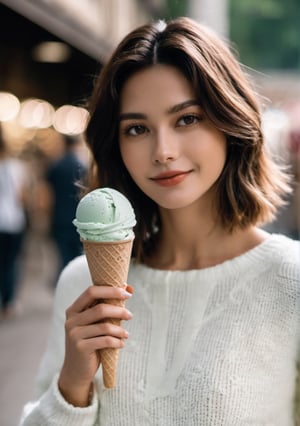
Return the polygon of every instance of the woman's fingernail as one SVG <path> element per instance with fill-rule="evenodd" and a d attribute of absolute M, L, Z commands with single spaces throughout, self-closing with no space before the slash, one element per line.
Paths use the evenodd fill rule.
<path fill-rule="evenodd" d="M 128 298 L 132 297 L 132 294 L 124 289 L 121 289 L 121 293 L 124 298 Z"/>
<path fill-rule="evenodd" d="M 127 310 L 127 314 L 130 320 L 133 316 L 133 315 L 129 310 Z"/>
<path fill-rule="evenodd" d="M 126 287 L 126 291 L 132 294 L 133 294 L 134 290 L 132 286 L 128 285 Z"/>
<path fill-rule="evenodd" d="M 130 337 L 129 336 L 129 332 L 126 330 L 124 330 L 125 339 L 126 338 Z"/>

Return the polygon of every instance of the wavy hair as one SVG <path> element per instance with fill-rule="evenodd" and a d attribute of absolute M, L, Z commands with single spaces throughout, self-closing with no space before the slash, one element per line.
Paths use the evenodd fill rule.
<path fill-rule="evenodd" d="M 120 95 L 124 84 L 135 72 L 157 64 L 166 64 L 177 68 L 189 81 L 203 111 L 215 126 L 227 137 L 227 158 L 223 171 L 216 184 L 216 207 L 222 225 L 230 231 L 252 225 L 264 223 L 273 219 L 279 206 L 285 203 L 283 197 L 289 190 L 289 177 L 273 161 L 271 157 L 266 151 L 261 125 L 261 115 L 258 97 L 249 79 L 229 45 L 208 28 L 187 17 L 174 19 L 168 22 L 160 21 L 141 26 L 130 33 L 122 40 L 97 78 L 90 101 L 90 116 L 86 132 L 86 140 L 92 154 L 93 162 L 89 190 L 99 187 L 110 186 L 120 191 L 129 198 L 133 205 L 137 218 L 135 246 L 135 255 L 141 260 L 153 250 L 160 227 L 160 219 L 157 205 L 139 189 L 128 173 L 121 158 L 119 146 L 119 115 Z"/>

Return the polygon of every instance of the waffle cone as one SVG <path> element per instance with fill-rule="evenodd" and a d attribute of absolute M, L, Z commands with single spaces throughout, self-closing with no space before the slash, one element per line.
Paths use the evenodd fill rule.
<path fill-rule="evenodd" d="M 94 285 L 106 285 L 116 287 L 123 287 L 127 281 L 130 260 L 132 248 L 133 240 L 129 240 L 106 242 L 97 242 L 82 240 L 92 280 Z M 105 348 L 100 350 L 100 354 L 102 367 L 103 377 L 105 387 L 110 388 L 116 386 L 116 377 L 119 349 L 111 348 Z M 103 303 L 108 303 L 120 306 L 125 306 L 124 301 L 117 299 L 102 300 Z M 113 319 L 107 320 L 113 324 L 119 325 L 121 320 Z"/>

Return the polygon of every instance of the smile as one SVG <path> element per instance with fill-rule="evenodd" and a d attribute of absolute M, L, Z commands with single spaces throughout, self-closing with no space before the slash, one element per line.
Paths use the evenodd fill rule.
<path fill-rule="evenodd" d="M 185 172 L 183 171 L 170 171 L 158 175 L 150 179 L 159 185 L 162 186 L 173 186 L 178 184 L 182 182 L 190 173 L 190 171 Z"/>

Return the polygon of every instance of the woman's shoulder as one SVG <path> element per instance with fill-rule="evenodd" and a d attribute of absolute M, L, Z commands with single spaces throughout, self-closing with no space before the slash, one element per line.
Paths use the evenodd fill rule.
<path fill-rule="evenodd" d="M 286 291 L 290 296 L 292 295 L 298 300 L 300 300 L 300 241 L 292 239 L 283 235 L 275 235 L 273 238 L 272 252 L 271 254 L 273 267 L 272 267 L 277 277 L 276 281 L 282 291 Z"/>
<path fill-rule="evenodd" d="M 78 256 L 71 260 L 63 270 L 59 279 L 63 279 L 63 280 L 67 278 L 74 277 L 76 280 L 76 277 L 80 277 L 80 279 L 83 275 L 85 277 L 89 272 L 86 257 L 83 253 L 82 255 Z"/>
<path fill-rule="evenodd" d="M 60 299 L 66 298 L 74 301 L 86 288 L 92 284 L 92 282 L 88 267 L 88 266 L 85 254 L 72 259 L 68 264 L 63 270 L 60 276 L 57 284 L 56 293 L 56 297 Z"/>
<path fill-rule="evenodd" d="M 277 249 L 276 251 L 277 255 L 277 260 L 279 263 L 281 268 L 288 264 L 292 268 L 299 271 L 300 263 L 300 241 L 298 240 L 292 239 L 284 235 L 279 234 L 277 235 L 273 235 L 274 245 Z"/>

